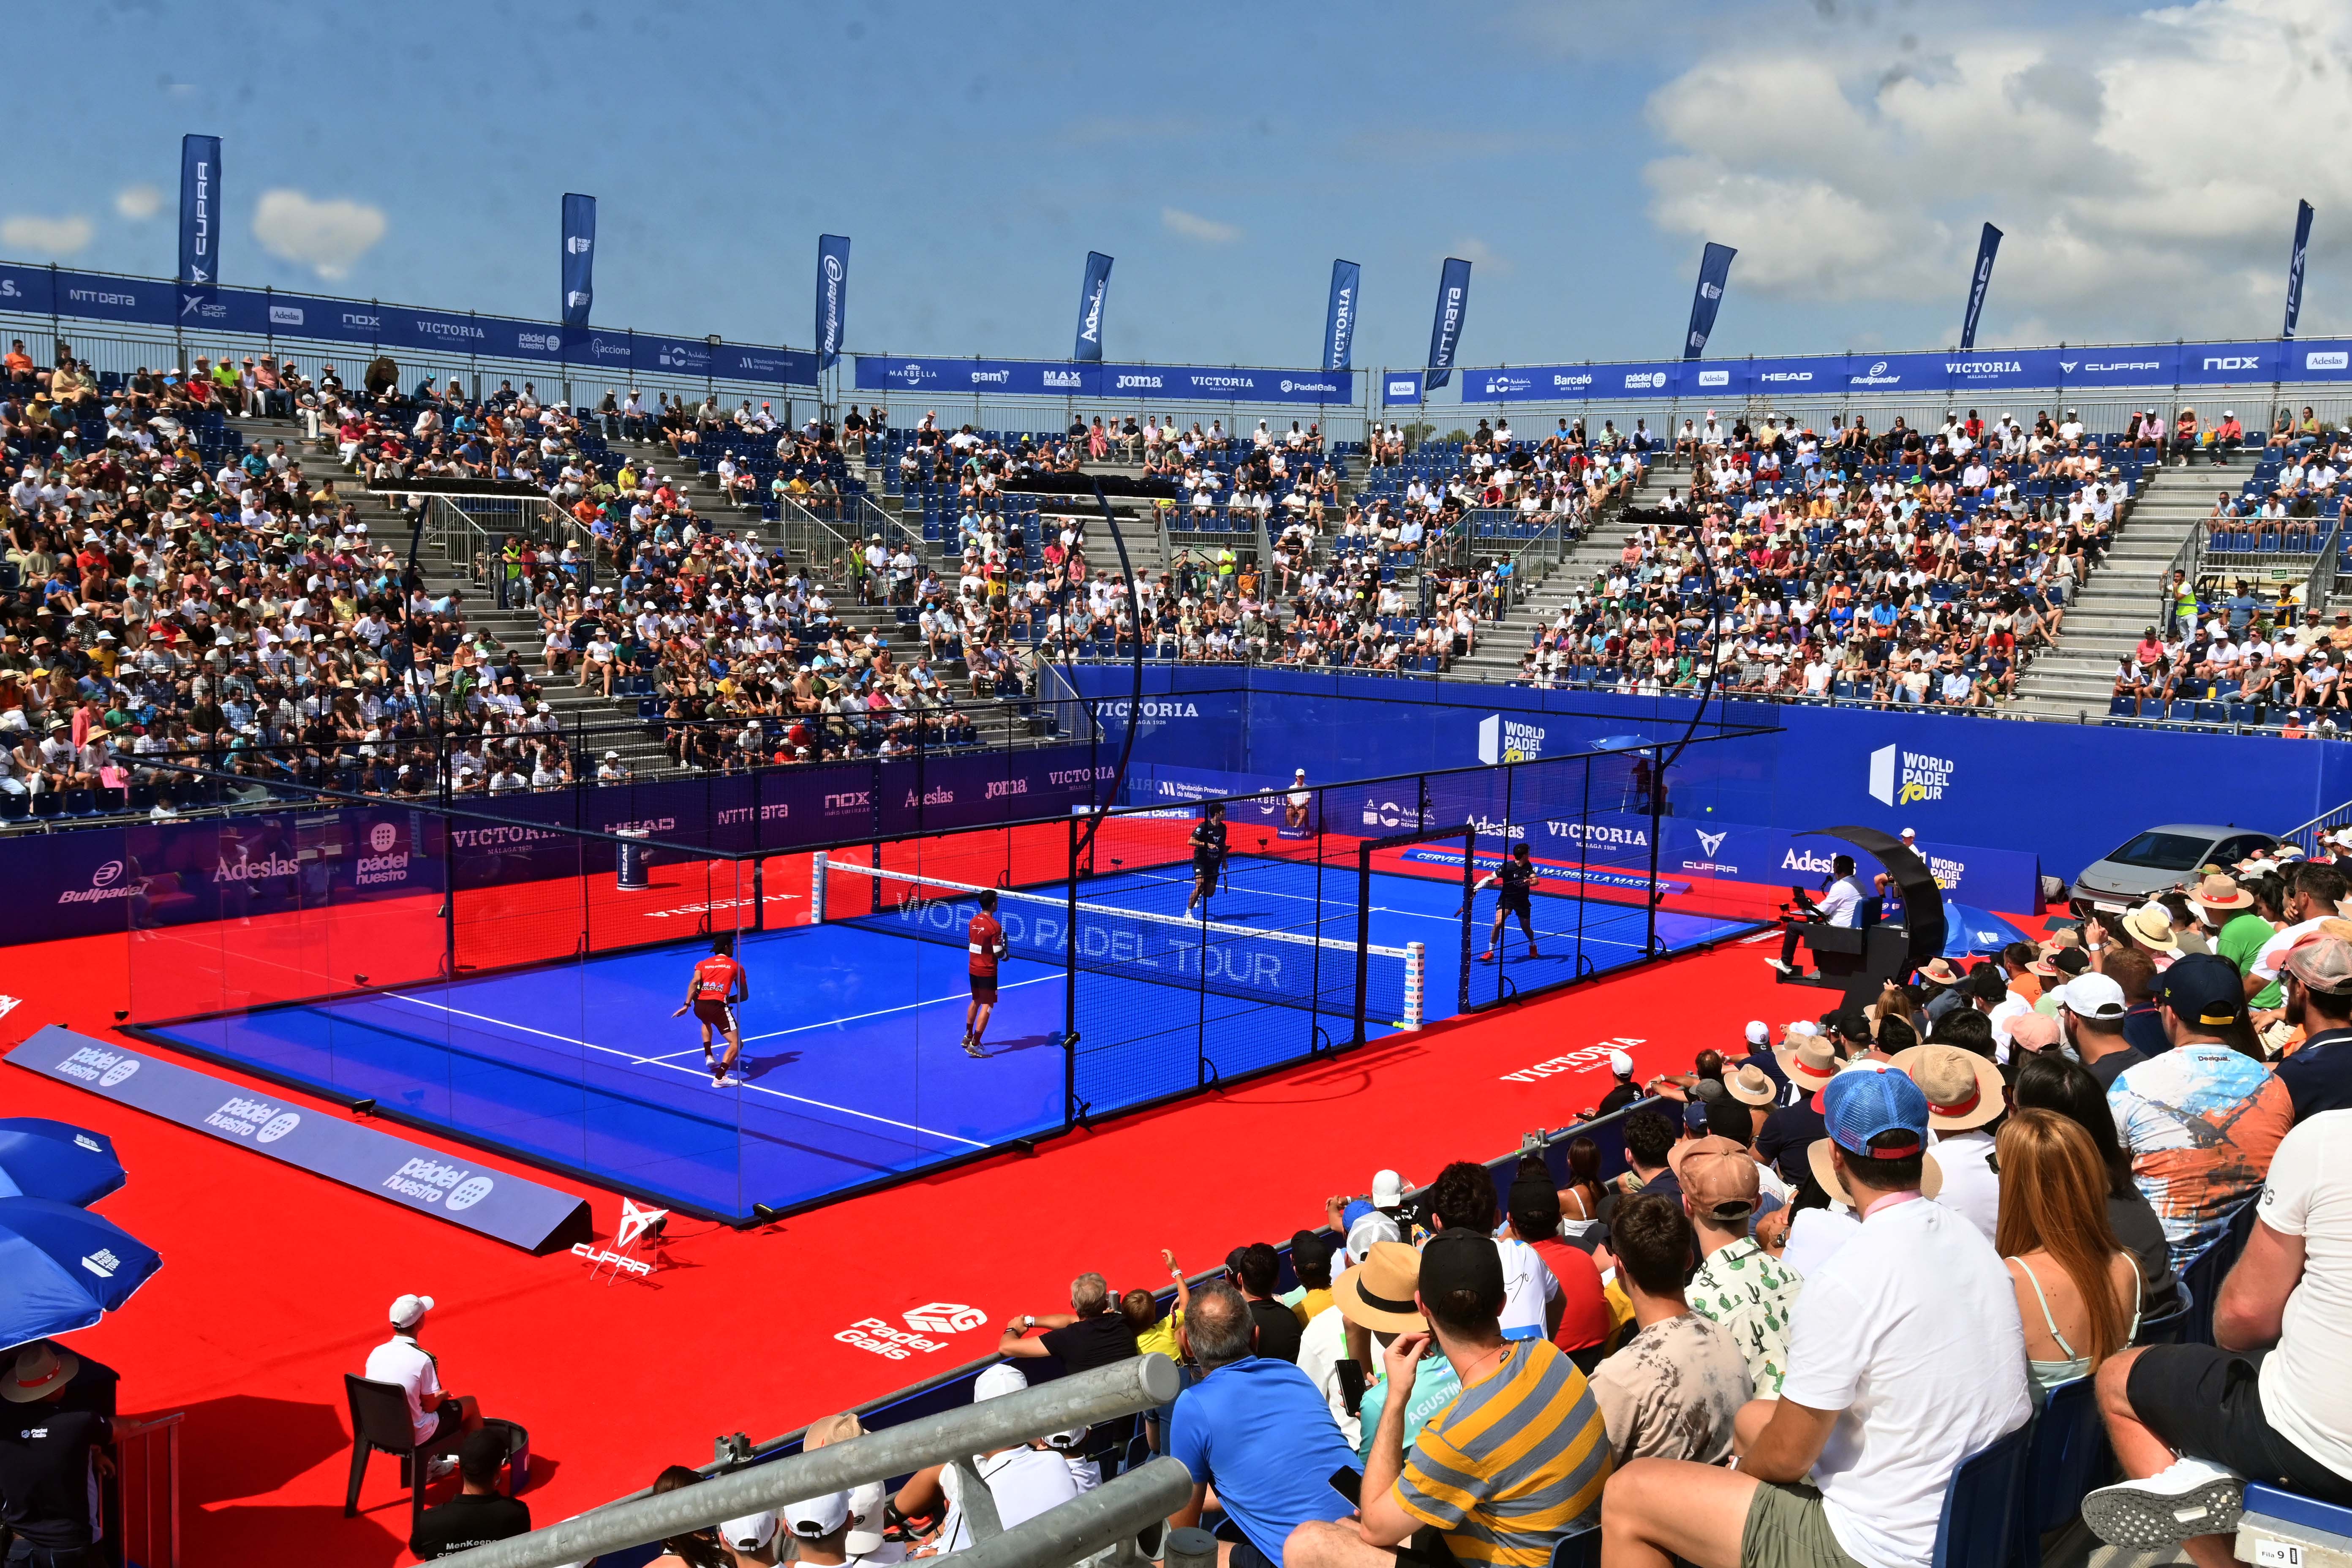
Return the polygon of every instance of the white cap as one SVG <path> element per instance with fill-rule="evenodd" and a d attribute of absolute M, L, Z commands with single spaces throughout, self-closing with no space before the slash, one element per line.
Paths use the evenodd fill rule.
<path fill-rule="evenodd" d="M 794 1537 L 805 1540 L 824 1538 L 844 1528 L 849 1518 L 848 1495 L 838 1491 L 817 1498 L 787 1504 L 782 1511 L 784 1520 Z"/>
<path fill-rule="evenodd" d="M 762 1510 L 724 1521 L 719 1528 L 721 1542 L 730 1548 L 748 1552 L 761 1549 L 774 1537 L 778 1527 L 778 1517 L 772 1510 Z"/>
<path fill-rule="evenodd" d="M 1612 1070 L 1617 1077 L 1630 1079 L 1634 1071 L 1634 1065 L 1629 1054 L 1622 1049 L 1612 1049 L 1607 1058 Z"/>
<path fill-rule="evenodd" d="M 1025 1376 L 1018 1366 L 1008 1361 L 998 1363 L 982 1371 L 973 1381 L 972 1399 L 975 1404 L 988 1399 L 1025 1390 L 1029 1385 Z"/>
<path fill-rule="evenodd" d="M 2128 1004 L 2121 986 L 2109 976 L 2098 972 L 2085 971 L 2068 982 L 2059 992 L 2061 1006 L 2079 1016 L 2110 1019 L 2122 1018 L 2128 1011 Z"/>
<path fill-rule="evenodd" d="M 1906 826 L 1900 830 L 1900 836 L 1906 842 L 1916 838 L 1916 830 Z"/>
<path fill-rule="evenodd" d="M 850 1527 L 844 1549 L 851 1557 L 867 1557 L 881 1551 L 884 1544 L 887 1492 L 883 1482 L 873 1482 L 853 1489 L 848 1495 Z"/>
<path fill-rule="evenodd" d="M 1769 1044 L 1770 1033 L 1769 1025 L 1761 1020 L 1751 1020 L 1745 1026 L 1745 1038 L 1749 1045 L 1761 1047 Z"/>
<path fill-rule="evenodd" d="M 389 1313 L 389 1321 L 394 1328 L 404 1329 L 414 1327 L 427 1313 L 434 1310 L 436 1304 L 433 1297 L 404 1293 L 392 1303 Z"/>
<path fill-rule="evenodd" d="M 1817 1037 L 1822 1033 L 1819 1025 L 1810 1020 L 1800 1020 L 1790 1024 L 1785 1027 L 1784 1034 L 1790 1037 Z"/>
<path fill-rule="evenodd" d="M 1346 1250 L 1351 1261 L 1360 1263 L 1373 1247 L 1380 1242 L 1402 1240 L 1396 1220 L 1386 1214 L 1375 1209 L 1360 1216 L 1347 1233 Z"/>
<path fill-rule="evenodd" d="M 1403 1199 L 1404 1184 L 1399 1173 L 1392 1170 L 1381 1170 L 1375 1173 L 1370 1185 L 1370 1200 L 1376 1208 L 1388 1208 L 1397 1206 Z"/>

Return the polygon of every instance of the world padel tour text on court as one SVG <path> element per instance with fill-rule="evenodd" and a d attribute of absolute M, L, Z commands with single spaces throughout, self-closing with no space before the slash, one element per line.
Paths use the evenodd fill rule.
<path fill-rule="evenodd" d="M 1147 945 L 1144 932 L 1083 930 L 1077 952 L 1083 957 L 1165 970 L 1180 975 L 1203 973 L 1200 963 L 1205 952 L 1209 976 L 1278 991 L 1285 985 L 1281 959 L 1270 953 L 1234 954 L 1211 947 L 1170 945 L 1154 951 Z M 1061 923 L 1043 917 L 1025 921 L 1017 910 L 1001 907 L 997 913 L 1008 941 L 1018 951 L 1060 953 L 1067 948 Z M 925 924 L 948 932 L 960 931 L 968 916 L 954 905 L 944 902 L 903 905 L 893 912 L 901 922 Z"/>

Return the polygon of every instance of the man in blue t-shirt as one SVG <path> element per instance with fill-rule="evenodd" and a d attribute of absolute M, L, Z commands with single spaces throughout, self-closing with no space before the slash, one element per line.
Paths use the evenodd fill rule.
<path fill-rule="evenodd" d="M 1255 1324 L 1247 1302 L 1229 1285 L 1218 1282 L 1193 1290 L 1180 1331 L 1203 1376 L 1179 1397 L 1171 1424 L 1170 1453 L 1184 1464 L 1193 1478 L 1192 1500 L 1171 1521 L 1180 1528 L 1197 1524 L 1212 1485 L 1228 1520 L 1218 1534 L 1231 1544 L 1231 1568 L 1281 1568 L 1283 1544 L 1295 1528 L 1309 1520 L 1334 1521 L 1350 1518 L 1355 1505 L 1330 1482 L 1339 1470 L 1360 1475 L 1360 1468 L 1315 1384 L 1292 1363 L 1254 1354 Z"/>

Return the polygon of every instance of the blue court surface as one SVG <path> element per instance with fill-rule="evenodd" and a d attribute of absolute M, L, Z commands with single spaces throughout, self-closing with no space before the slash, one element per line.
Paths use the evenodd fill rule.
<path fill-rule="evenodd" d="M 1273 1065 L 1352 1033 L 1353 954 L 1291 943 L 1232 963 L 1244 984 L 1198 984 L 1198 949 L 1191 973 L 1151 962 L 1153 926 L 1079 967 L 1075 1065 L 1065 1049 L 1068 978 L 1060 963 L 1025 955 L 1016 935 L 981 1060 L 961 1049 L 968 995 L 961 900 L 944 899 L 916 913 L 850 910 L 837 893 L 826 924 L 744 934 L 739 945 L 751 994 L 738 1009 L 744 1046 L 739 1087 L 713 1087 L 692 1016 L 673 1017 L 703 943 L 690 942 L 162 1026 L 153 1033 L 200 1052 L 336 1096 L 370 1099 L 414 1121 L 627 1192 L 713 1215 L 748 1218 L 755 1203 L 788 1210 L 1066 1126 L 1069 1082 L 1097 1115 Z M 1291 861 L 1236 858 L 1209 914 L 1212 921 L 1353 942 L 1357 917 L 1354 868 L 1317 868 Z M 1541 895 L 1535 901 L 1541 959 L 1528 959 L 1514 924 L 1501 970 L 1524 992 L 1637 958 L 1644 931 L 1641 909 Z M 1427 1017 L 1454 1013 L 1460 973 L 1459 881 L 1374 873 L 1370 932 L 1374 945 L 1427 944 Z M 1087 905 L 1179 915 L 1191 885 L 1181 868 L 1087 878 L 1078 893 Z M 1745 931 L 1745 923 L 1660 911 L 1659 935 L 1672 951 Z M 1313 983 L 1267 971 L 1302 958 L 1325 971 Z M 1475 951 L 1485 946 L 1492 892 L 1478 896 Z M 1054 908 L 1009 893 L 1002 915 Z M 1473 994 L 1492 997 L 1494 966 L 1477 965 Z M 1393 975 L 1373 986 L 1373 1006 L 1388 1012 Z M 1392 1018 L 1368 1018 L 1368 1037 L 1395 1032 Z"/>

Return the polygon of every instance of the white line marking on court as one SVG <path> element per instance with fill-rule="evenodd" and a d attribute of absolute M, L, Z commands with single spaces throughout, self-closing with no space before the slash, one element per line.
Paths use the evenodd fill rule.
<path fill-rule="evenodd" d="M 633 1065 L 659 1067 L 700 1078 L 698 1069 L 519 1025 L 507 1020 L 483 1016 L 399 993 L 385 992 L 387 997 L 444 1011 L 454 1015 L 625 1058 Z M 820 1108 L 980 1149 L 989 1145 L 957 1135 L 748 1082 L 742 1089 L 805 1105 Z"/>
<path fill-rule="evenodd" d="M 746 1045 L 756 1040 L 765 1040 L 919 1008 L 970 999 L 967 993 L 835 1018 L 772 1032 L 743 1037 Z M 1062 973 L 1042 975 L 1002 985 L 999 990 L 1007 990 L 1033 984 L 1066 979 Z"/>

